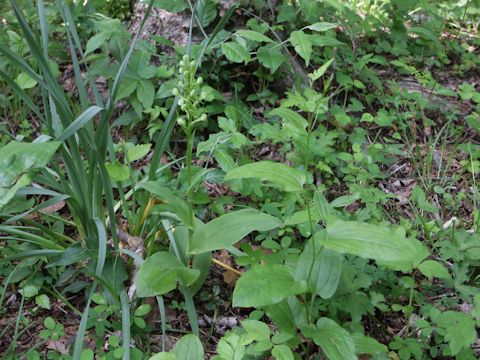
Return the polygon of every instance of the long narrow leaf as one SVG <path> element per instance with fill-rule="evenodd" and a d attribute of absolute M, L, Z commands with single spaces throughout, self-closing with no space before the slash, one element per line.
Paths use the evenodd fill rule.
<path fill-rule="evenodd" d="M 91 289 L 88 296 L 87 300 L 81 319 L 77 332 L 76 338 L 75 339 L 73 353 L 73 357 L 72 355 L 73 360 L 81 360 L 81 354 L 83 347 L 83 340 L 85 335 L 88 317 L 89 312 L 93 294 L 94 294 L 97 286 L 97 283 L 94 281 Z"/>
<path fill-rule="evenodd" d="M 130 360 L 130 341 L 131 337 L 130 330 L 131 326 L 130 309 L 128 296 L 127 291 L 123 290 L 120 295 L 121 306 L 122 322 L 122 334 L 123 340 L 122 338 L 124 352 L 122 360 Z"/>
<path fill-rule="evenodd" d="M 98 236 L 98 255 L 96 269 L 95 273 L 99 277 L 102 275 L 103 269 L 105 263 L 107 244 L 107 238 L 105 228 L 103 224 L 100 220 L 101 219 L 96 218 L 94 221 L 97 228 Z"/>
<path fill-rule="evenodd" d="M 64 141 L 74 134 L 89 121 L 93 119 L 93 117 L 103 110 L 103 108 L 96 106 L 91 106 L 75 119 L 56 139 L 56 141 Z"/>

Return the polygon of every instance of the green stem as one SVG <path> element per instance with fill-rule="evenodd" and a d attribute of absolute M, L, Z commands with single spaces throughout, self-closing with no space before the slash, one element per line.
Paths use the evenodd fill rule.
<path fill-rule="evenodd" d="M 192 171 L 193 149 L 194 131 L 192 131 L 190 124 L 187 124 L 186 131 L 187 146 L 186 155 L 186 164 L 187 178 L 188 184 L 186 196 L 187 196 L 188 209 L 189 221 L 190 223 L 188 227 L 189 228 L 188 232 L 188 236 L 189 244 L 191 244 L 193 233 L 193 225 L 194 221 L 193 208 L 193 202 L 191 194 L 192 176 Z"/>

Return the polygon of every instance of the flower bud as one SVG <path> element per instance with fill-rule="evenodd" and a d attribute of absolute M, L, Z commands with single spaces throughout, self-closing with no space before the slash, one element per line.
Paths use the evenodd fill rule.
<path fill-rule="evenodd" d="M 185 64 L 183 60 L 182 59 L 179 63 L 180 68 L 181 67 L 184 67 L 184 63 Z"/>
<path fill-rule="evenodd" d="M 193 60 L 191 61 L 190 62 L 190 67 L 194 67 L 195 65 L 195 61 Z"/>
<path fill-rule="evenodd" d="M 177 120 L 177 124 L 180 126 L 184 127 L 186 124 L 186 122 L 184 118 L 182 117 L 178 117 Z"/>
<path fill-rule="evenodd" d="M 203 83 L 203 78 L 202 77 L 198 77 L 197 82 L 198 86 L 199 85 Z"/>
<path fill-rule="evenodd" d="M 182 58 L 184 62 L 190 61 L 189 60 L 189 58 L 187 54 L 185 54 Z"/>
<path fill-rule="evenodd" d="M 172 93 L 174 96 L 178 96 L 179 94 L 179 89 L 178 88 L 174 88 L 172 91 Z"/>
<path fill-rule="evenodd" d="M 199 120 L 202 121 L 206 121 L 207 120 L 207 116 L 204 112 L 204 114 L 202 114 Z"/>
<path fill-rule="evenodd" d="M 178 101 L 178 105 L 182 106 L 183 104 L 184 106 L 184 99 L 182 98 L 181 97 Z"/>

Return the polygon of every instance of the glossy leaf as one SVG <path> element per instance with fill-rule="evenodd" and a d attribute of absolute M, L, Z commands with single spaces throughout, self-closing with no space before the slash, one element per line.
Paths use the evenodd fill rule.
<path fill-rule="evenodd" d="M 175 256 L 167 252 L 157 252 L 146 259 L 144 263 L 140 267 L 135 281 L 137 288 L 137 293 L 139 297 L 148 297 L 166 294 L 176 288 L 179 283 L 187 286 L 191 284 L 196 280 L 200 273 L 198 270 L 185 267 Z"/>
<path fill-rule="evenodd" d="M 327 225 L 327 236 L 320 236 L 320 243 L 327 248 L 342 253 L 349 253 L 363 258 L 372 259 L 392 268 L 407 272 L 417 267 L 421 262 L 429 253 L 425 246 L 416 239 L 406 238 L 405 232 L 401 227 L 394 230 L 385 226 L 351 221 L 345 221 L 338 220 Z"/>
<path fill-rule="evenodd" d="M 34 172 L 45 167 L 50 160 L 54 155 L 61 143 L 52 141 L 53 142 L 38 143 L 11 142 L 0 148 L 0 210 L 14 197 L 17 190 L 30 184 Z"/>
<path fill-rule="evenodd" d="M 306 182 L 306 176 L 304 172 L 290 167 L 286 165 L 269 161 L 261 161 L 259 162 L 251 163 L 236 168 L 228 172 L 224 179 L 227 181 L 229 180 L 247 178 L 255 178 L 262 181 L 266 181 L 269 186 L 275 187 L 281 190 L 289 192 L 295 192 L 303 190 L 303 187 Z"/>
<path fill-rule="evenodd" d="M 263 266 L 255 266 L 240 277 L 236 284 L 233 295 L 233 306 L 238 307 L 260 307 L 275 304 L 290 296 L 304 292 L 306 287 L 305 283 L 297 281 L 290 270 L 286 266 L 278 264 L 267 264 Z"/>
<path fill-rule="evenodd" d="M 282 222 L 273 216 L 263 213 L 253 209 L 244 209 L 223 215 L 196 229 L 193 235 L 192 244 L 190 244 L 190 254 L 197 254 L 222 249 L 232 245 L 242 239 L 252 231 L 268 231 L 282 226 Z"/>

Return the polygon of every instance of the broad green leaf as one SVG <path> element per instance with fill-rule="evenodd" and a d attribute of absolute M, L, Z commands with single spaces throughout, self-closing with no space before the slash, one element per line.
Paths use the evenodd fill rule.
<path fill-rule="evenodd" d="M 251 178 L 255 178 L 262 181 L 266 181 L 268 186 L 271 186 L 287 192 L 295 192 L 302 191 L 306 181 L 306 176 L 304 172 L 290 167 L 286 165 L 269 161 L 261 161 L 244 165 L 236 168 L 228 172 L 224 179 L 227 181 L 235 179 Z"/>
<path fill-rule="evenodd" d="M 279 107 L 273 110 L 268 113 L 267 117 L 275 116 L 279 116 L 280 118 L 284 119 L 284 124 L 285 128 L 294 134 L 302 136 L 306 135 L 306 129 L 308 125 L 307 120 L 303 116 L 296 112 L 288 108 Z"/>
<path fill-rule="evenodd" d="M 238 335 L 232 332 L 230 332 L 223 336 L 218 343 L 217 348 L 217 352 L 221 359 L 236 360 L 243 360 L 246 352 L 246 348 L 242 341 L 243 339 Z"/>
<path fill-rule="evenodd" d="M 200 23 L 202 27 L 206 27 L 216 18 L 217 14 L 216 3 L 211 0 L 198 0 L 196 3 L 196 20 Z"/>
<path fill-rule="evenodd" d="M 428 29 L 423 27 L 413 26 L 408 29 L 408 32 L 417 34 L 418 36 L 435 44 L 435 46 L 441 47 L 441 44 L 437 37 L 433 32 Z"/>
<path fill-rule="evenodd" d="M 30 184 L 34 172 L 45 167 L 50 160 L 54 155 L 61 143 L 60 142 L 50 141 L 52 142 L 35 143 L 11 142 L 0 148 L 0 210 L 12 199 L 18 190 Z"/>
<path fill-rule="evenodd" d="M 180 12 L 188 8 L 188 2 L 185 0 L 155 0 L 154 5 L 154 6 L 167 11 L 169 12 L 176 13 Z"/>
<path fill-rule="evenodd" d="M 323 32 L 334 28 L 337 27 L 337 24 L 333 23 L 323 22 L 318 22 L 311 25 L 307 26 L 307 28 L 313 31 Z"/>
<path fill-rule="evenodd" d="M 124 78 L 120 84 L 116 99 L 116 101 L 118 101 L 131 95 L 137 88 L 137 84 L 138 80 L 132 78 L 124 77 Z"/>
<path fill-rule="evenodd" d="M 127 148 L 127 161 L 129 162 L 133 162 L 138 160 L 142 158 L 147 155 L 150 150 L 151 146 L 151 144 L 137 144 L 139 145 L 134 145 Z"/>
<path fill-rule="evenodd" d="M 94 354 L 93 350 L 92 350 L 88 348 L 83 350 L 82 351 L 80 355 L 80 360 L 93 360 L 94 358 Z"/>
<path fill-rule="evenodd" d="M 345 43 L 341 42 L 335 38 L 330 36 L 316 34 L 312 34 L 310 38 L 311 41 L 314 46 L 324 47 L 325 46 L 336 47 L 343 46 L 347 45 Z"/>
<path fill-rule="evenodd" d="M 25 90 L 26 89 L 30 89 L 36 86 L 37 85 L 37 81 L 30 77 L 27 73 L 21 72 L 17 77 L 15 81 L 20 88 Z"/>
<path fill-rule="evenodd" d="M 427 260 L 423 262 L 418 266 L 418 270 L 424 275 L 429 278 L 435 277 L 441 279 L 449 280 L 451 277 L 446 267 L 439 262 L 432 260 Z"/>
<path fill-rule="evenodd" d="M 477 334 L 475 328 L 475 322 L 471 315 L 465 313 L 453 311 L 447 311 L 440 314 L 439 318 L 436 321 L 437 325 L 445 331 L 444 340 L 447 341 L 453 356 L 457 354 L 463 349 L 468 348 L 477 340 Z"/>
<path fill-rule="evenodd" d="M 149 360 L 177 360 L 176 357 L 174 353 L 166 352 L 160 352 L 150 357 Z"/>
<path fill-rule="evenodd" d="M 351 335 L 355 346 L 355 351 L 357 355 L 370 354 L 372 355 L 377 354 L 387 354 L 388 349 L 385 345 L 380 343 L 376 340 L 361 333 L 355 333 Z"/>
<path fill-rule="evenodd" d="M 335 214 L 335 209 L 330 205 L 328 201 L 325 197 L 321 192 L 317 190 L 314 195 L 314 199 L 315 211 L 318 215 L 318 219 L 321 220 L 325 221 L 329 216 Z"/>
<path fill-rule="evenodd" d="M 155 89 L 151 81 L 147 80 L 142 80 L 137 83 L 137 97 L 143 106 L 145 110 L 149 109 L 152 107 L 155 95 Z"/>
<path fill-rule="evenodd" d="M 242 321 L 241 324 L 243 328 L 248 334 L 252 336 L 254 340 L 260 341 L 265 340 L 270 340 L 271 333 L 270 329 L 267 324 L 264 323 L 260 321 L 247 319 Z"/>
<path fill-rule="evenodd" d="M 263 213 L 253 209 L 244 209 L 223 215 L 196 229 L 193 235 L 192 243 L 190 249 L 190 254 L 197 254 L 222 249 L 232 245 L 242 239 L 252 231 L 268 231 L 282 226 L 282 222 L 273 216 Z"/>
<path fill-rule="evenodd" d="M 167 252 L 157 252 L 146 259 L 144 263 L 140 267 L 135 281 L 137 288 L 137 293 L 139 297 L 148 297 L 166 294 L 176 288 L 178 283 L 188 286 L 194 282 L 200 273 L 198 270 L 185 267 L 175 256 Z"/>
<path fill-rule="evenodd" d="M 354 342 L 350 334 L 333 320 L 324 317 L 317 320 L 316 328 L 313 334 L 313 339 L 316 344 L 320 346 L 329 360 L 357 360 L 355 353 L 355 347 Z"/>
<path fill-rule="evenodd" d="M 166 206 L 170 209 L 170 211 L 177 215 L 182 222 L 192 228 L 194 227 L 190 220 L 189 213 L 189 209 L 187 204 L 179 198 L 173 194 L 171 190 L 163 185 L 157 181 L 147 181 L 139 184 L 138 187 L 146 190 L 149 192 L 155 197 L 164 202 Z"/>
<path fill-rule="evenodd" d="M 87 42 L 85 51 L 84 56 L 96 50 L 105 43 L 109 35 L 105 32 L 100 32 L 89 39 Z"/>
<path fill-rule="evenodd" d="M 415 268 L 430 254 L 424 245 L 415 239 L 405 237 L 405 231 L 401 228 L 394 230 L 385 226 L 351 221 L 345 221 L 338 220 L 327 225 L 327 235 L 325 236 L 321 233 L 316 234 L 320 237 L 321 244 L 327 248 L 342 253 L 349 253 L 364 258 L 375 260 L 386 266 L 406 272 L 410 271 Z"/>
<path fill-rule="evenodd" d="M 268 42 L 273 43 L 273 40 L 261 33 L 252 30 L 248 30 L 242 29 L 236 31 L 236 34 L 250 40 L 258 42 Z"/>
<path fill-rule="evenodd" d="M 276 73 L 275 72 L 285 60 L 285 56 L 283 54 L 281 50 L 281 46 L 277 44 L 268 44 L 258 48 L 256 54 L 259 61 L 262 65 L 270 69 L 272 73 Z"/>
<path fill-rule="evenodd" d="M 313 82 L 317 80 L 323 76 L 328 68 L 331 64 L 333 62 L 334 58 L 331 59 L 327 61 L 327 62 L 310 74 L 308 74 L 308 76 L 312 81 Z"/>
<path fill-rule="evenodd" d="M 36 296 L 35 301 L 36 304 L 41 308 L 50 310 L 51 308 L 50 300 L 48 296 L 46 294 L 42 294 L 38 296 Z"/>
<path fill-rule="evenodd" d="M 21 295 L 26 298 L 30 298 L 37 295 L 38 293 L 39 288 L 37 286 L 33 285 L 26 285 L 26 286 L 19 290 L 18 290 Z"/>
<path fill-rule="evenodd" d="M 233 306 L 238 307 L 260 307 L 275 304 L 292 295 L 303 293 L 306 287 L 304 283 L 297 281 L 290 270 L 285 265 L 275 264 L 267 264 L 263 266 L 256 266 L 244 273 L 237 282 L 233 294 Z"/>
<path fill-rule="evenodd" d="M 294 47 L 295 51 L 304 59 L 307 66 L 309 65 L 311 55 L 312 51 L 312 43 L 308 35 L 301 31 L 293 31 L 290 36 L 289 40 Z"/>
<path fill-rule="evenodd" d="M 233 62 L 238 63 L 245 62 L 245 64 L 251 60 L 251 56 L 248 50 L 242 45 L 236 42 L 227 42 L 222 44 L 221 48 L 222 52 L 227 58 L 229 60 Z"/>
<path fill-rule="evenodd" d="M 112 181 L 119 182 L 124 181 L 128 179 L 130 175 L 130 168 L 126 165 L 119 162 L 114 162 L 116 163 L 106 163 L 105 166 L 109 176 Z"/>
<path fill-rule="evenodd" d="M 340 282 L 342 267 L 342 255 L 337 252 L 326 249 L 320 244 L 320 238 L 317 236 L 307 242 L 303 251 L 298 259 L 296 270 L 296 277 L 307 282 L 308 290 L 310 293 L 314 293 L 325 299 L 330 298 L 336 291 Z"/>
<path fill-rule="evenodd" d="M 134 313 L 134 316 L 138 317 L 142 317 L 148 314 L 151 310 L 151 305 L 147 304 L 143 304 L 136 309 Z"/>
<path fill-rule="evenodd" d="M 275 345 L 272 350 L 271 353 L 275 360 L 294 360 L 294 356 L 291 349 L 286 345 L 281 344 L 283 345 Z"/>
<path fill-rule="evenodd" d="M 176 355 L 176 360 L 204 360 L 204 352 L 203 347 L 201 342 L 197 336 L 192 334 L 184 335 L 180 340 L 178 340 L 174 347 L 172 352 Z"/>
<path fill-rule="evenodd" d="M 276 304 L 267 306 L 264 309 L 267 315 L 283 333 L 292 334 L 296 334 L 298 328 L 300 328 L 307 323 L 307 316 L 305 304 L 301 303 L 295 296 L 291 296 Z"/>
<path fill-rule="evenodd" d="M 311 207 L 310 210 L 310 217 L 308 210 L 302 210 L 294 213 L 290 216 L 284 221 L 284 225 L 290 226 L 295 225 L 309 223 L 310 219 L 314 225 L 315 224 L 321 219 L 319 214 L 315 208 Z"/>

